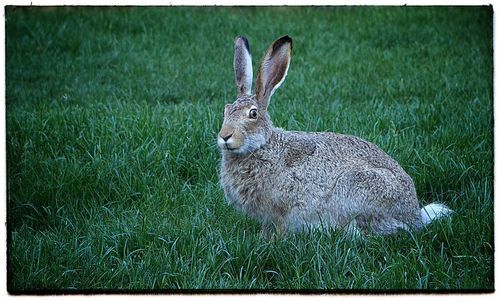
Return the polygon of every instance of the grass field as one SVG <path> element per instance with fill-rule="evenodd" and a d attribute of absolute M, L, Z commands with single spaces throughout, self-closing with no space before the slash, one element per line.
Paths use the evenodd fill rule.
<path fill-rule="evenodd" d="M 457 7 L 223 8 L 6 8 L 6 115 L 8 247 L 8 290 L 12 293 L 55 291 L 170 289 L 252 289 L 493 290 L 493 32 L 492 7 Z M 456 211 L 452 219 L 434 223 L 420 232 L 383 237 L 370 236 L 354 241 L 332 231 L 301 233 L 270 242 L 263 238 L 258 224 L 225 203 L 218 181 L 219 152 L 214 139 L 222 122 L 223 105 L 234 100 L 236 92 L 232 67 L 234 37 L 243 33 L 249 38 L 254 58 L 254 70 L 264 50 L 275 38 L 288 33 L 295 42 L 288 78 L 272 99 L 270 113 L 276 126 L 292 130 L 327 131 L 356 135 L 375 143 L 396 159 L 413 178 L 421 204 L 439 201 Z"/>

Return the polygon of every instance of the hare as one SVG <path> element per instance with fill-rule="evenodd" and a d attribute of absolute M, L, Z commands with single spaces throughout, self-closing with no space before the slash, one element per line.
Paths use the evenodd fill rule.
<path fill-rule="evenodd" d="M 246 37 L 236 37 L 234 44 L 234 68 L 237 87 L 237 98 L 234 103 L 225 105 L 223 123 L 216 141 L 221 151 L 220 180 L 227 201 L 248 215 L 260 221 L 265 235 L 269 234 L 274 224 L 277 232 L 298 231 L 311 227 L 330 226 L 334 229 L 348 228 L 363 233 L 392 234 L 402 230 L 418 229 L 438 218 L 449 215 L 452 211 L 445 205 L 434 203 L 420 209 L 413 181 L 397 162 L 375 145 L 357 137 L 327 132 L 311 132 L 289 131 L 274 127 L 267 109 L 272 95 L 285 79 L 291 61 L 292 39 L 285 35 L 270 45 L 263 57 L 256 81 L 255 94 L 251 93 L 253 72 L 249 45 Z"/>

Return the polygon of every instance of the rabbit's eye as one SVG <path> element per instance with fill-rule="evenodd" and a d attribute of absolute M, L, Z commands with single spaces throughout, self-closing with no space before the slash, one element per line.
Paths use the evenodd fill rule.
<path fill-rule="evenodd" d="M 257 110 L 255 109 L 251 109 L 249 112 L 249 117 L 253 119 L 256 119 L 257 117 Z"/>

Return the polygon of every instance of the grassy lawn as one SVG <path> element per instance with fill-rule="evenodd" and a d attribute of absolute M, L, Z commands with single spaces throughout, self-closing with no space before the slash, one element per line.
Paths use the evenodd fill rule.
<path fill-rule="evenodd" d="M 6 116 L 8 240 L 8 291 L 20 293 L 44 290 L 187 289 L 251 289 L 488 290 L 493 289 L 493 51 L 492 7 L 450 7 L 230 8 L 120 8 L 48 9 L 7 7 L 6 12 Z M 270 242 L 262 237 L 259 224 L 227 205 L 217 179 L 220 154 L 214 140 L 221 124 L 223 105 L 234 100 L 236 92 L 232 67 L 234 36 L 242 34 L 248 36 L 254 57 L 254 70 L 264 50 L 275 38 L 288 33 L 295 41 L 288 78 L 272 99 L 270 113 L 276 126 L 292 130 L 327 131 L 356 135 L 377 144 L 400 163 L 414 180 L 421 204 L 441 201 L 455 211 L 453 218 L 435 223 L 417 233 L 403 233 L 389 237 L 371 236 L 355 241 L 333 231 L 303 233 Z"/>

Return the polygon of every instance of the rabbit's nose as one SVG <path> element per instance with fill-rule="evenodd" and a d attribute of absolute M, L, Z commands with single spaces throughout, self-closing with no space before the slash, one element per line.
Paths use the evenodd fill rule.
<path fill-rule="evenodd" d="M 232 134 L 233 133 L 229 134 L 225 136 L 221 136 L 222 140 L 223 139 L 226 143 L 230 137 L 231 139 Z"/>

